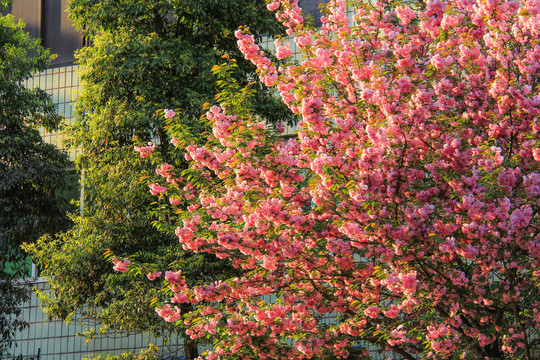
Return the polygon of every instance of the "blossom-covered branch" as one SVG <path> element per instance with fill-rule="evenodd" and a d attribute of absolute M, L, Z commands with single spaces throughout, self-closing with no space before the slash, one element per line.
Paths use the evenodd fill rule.
<path fill-rule="evenodd" d="M 185 143 L 186 158 L 192 164 L 179 181 L 167 169 L 165 191 L 179 211 L 177 234 L 185 249 L 213 253 L 245 271 L 242 277 L 192 288 L 170 281 L 175 296 L 159 312 L 168 319 L 174 311 L 190 328 L 191 337 L 214 339 L 214 348 L 206 358 L 256 359 L 347 358 L 351 353 L 368 357 L 370 350 L 395 351 L 405 358 L 462 359 L 532 359 L 540 326 L 539 267 L 540 146 L 538 117 L 540 110 L 540 4 L 535 1 L 503 1 L 491 0 L 429 1 L 420 12 L 404 5 L 394 8 L 386 3 L 330 1 L 320 29 L 314 30 L 305 25 L 297 1 L 279 0 L 267 5 L 285 25 L 304 58 L 278 66 L 257 46 L 249 33 L 237 32 L 240 49 L 256 65 L 263 84 L 276 87 L 284 102 L 302 119 L 297 138 L 286 140 L 271 132 L 262 120 L 245 112 L 236 96 L 221 107 L 211 107 L 206 116 L 213 130 L 204 146 L 181 134 L 173 134 L 177 144 Z M 289 43 L 277 42 L 277 58 L 289 59 Z M 175 303 L 197 304 L 193 312 L 181 315 Z M 163 190 L 153 183 L 152 191 L 161 194 Z"/>

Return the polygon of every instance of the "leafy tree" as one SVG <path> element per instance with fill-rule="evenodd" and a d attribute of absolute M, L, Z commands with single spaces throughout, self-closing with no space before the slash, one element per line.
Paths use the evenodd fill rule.
<path fill-rule="evenodd" d="M 184 322 L 192 339 L 214 339 L 214 347 L 205 359 L 280 359 L 370 357 L 370 351 L 386 352 L 405 359 L 537 359 L 540 332 L 540 208 L 540 86 L 540 3 L 533 1 L 433 1 L 415 12 L 408 6 L 387 7 L 385 2 L 352 1 L 347 15 L 345 1 L 331 1 L 319 32 L 304 27 L 296 1 L 280 0 L 268 4 L 288 28 L 305 57 L 301 64 L 290 63 L 279 73 L 260 52 L 251 34 L 237 32 L 242 52 L 257 65 L 264 82 L 277 85 L 284 102 L 302 118 L 297 139 L 284 140 L 276 136 L 245 106 L 247 93 L 241 90 L 205 115 L 214 129 L 203 146 L 184 128 L 176 127 L 174 141 L 187 150 L 191 166 L 183 172 L 183 181 L 155 183 L 161 197 L 170 196 L 180 202 L 176 232 L 185 249 L 224 257 L 246 271 L 241 277 L 194 286 L 185 283 L 181 273 L 167 272 L 165 278 L 174 291 L 170 302 L 157 309 L 166 320 Z M 276 50 L 279 58 L 291 56 L 285 41 Z M 195 304 L 195 311 L 185 314 L 178 305 Z M 178 169 L 172 166 L 164 176 L 169 180 Z"/>
<path fill-rule="evenodd" d="M 39 41 L 31 38 L 24 30 L 24 22 L 15 20 L 11 15 L 0 15 L 0 22 L 0 356 L 6 355 L 16 332 L 26 325 L 19 317 L 21 303 L 29 298 L 29 290 L 23 283 L 15 281 L 29 276 L 29 265 L 26 255 L 19 246 L 24 242 L 33 242 L 43 233 L 53 233 L 66 228 L 67 222 L 65 202 L 57 195 L 64 185 L 65 170 L 69 163 L 67 157 L 52 145 L 44 143 L 38 131 L 38 126 L 43 126 L 50 130 L 57 128 L 61 119 L 56 113 L 50 98 L 43 90 L 25 88 L 24 83 L 33 73 L 45 69 L 51 58 L 50 53 L 39 45 Z M 4 11 L 8 2 L 3 0 L 0 4 L 0 13 Z"/>
<path fill-rule="evenodd" d="M 211 256 L 194 255 L 180 248 L 173 232 L 168 232 L 166 208 L 155 210 L 152 204 L 155 200 L 148 190 L 148 180 L 155 176 L 154 166 L 140 159 L 133 150 L 134 145 L 144 145 L 150 141 L 156 145 L 162 161 L 182 162 L 178 155 L 173 155 L 161 116 L 155 116 L 156 109 L 174 106 L 183 119 L 182 125 L 199 134 L 207 130 L 198 122 L 204 103 L 215 96 L 215 78 L 211 71 L 212 66 L 225 54 L 240 57 L 233 31 L 245 24 L 256 34 L 275 34 L 282 29 L 276 19 L 266 11 L 263 0 L 184 0 L 180 1 L 158 0 L 105 1 L 99 0 L 73 0 L 68 7 L 72 18 L 91 40 L 92 45 L 81 50 L 78 54 L 82 87 L 77 103 L 77 123 L 67 131 L 71 146 L 81 148 L 76 164 L 83 171 L 84 203 L 82 216 L 75 219 L 76 226 L 57 239 L 43 238 L 37 246 L 29 248 L 45 275 L 50 276 L 51 292 L 41 294 L 45 311 L 52 317 L 68 319 L 77 311 L 83 310 L 88 317 L 96 318 L 107 328 L 122 331 L 151 331 L 157 334 L 169 331 L 154 311 L 156 299 L 162 297 L 160 286 L 141 280 L 141 274 L 116 275 L 104 254 L 129 257 L 144 264 L 150 270 L 151 264 L 181 268 L 194 281 L 219 277 L 232 269 Z M 257 84 L 253 84 L 256 94 L 257 111 L 276 122 L 292 118 L 290 111 L 269 91 Z M 242 59 L 238 76 L 246 84 L 254 78 L 256 67 Z M 196 357 L 196 348 L 187 337 L 187 358 Z M 161 218 L 162 230 L 150 225 Z"/>

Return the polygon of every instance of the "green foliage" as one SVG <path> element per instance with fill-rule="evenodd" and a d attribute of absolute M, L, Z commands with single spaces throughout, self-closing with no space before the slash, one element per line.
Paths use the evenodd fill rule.
<path fill-rule="evenodd" d="M 23 284 L 15 284 L 11 281 L 13 280 L 12 272 L 6 272 L 5 269 L 1 269 L 0 274 L 2 278 L 0 281 L 0 356 L 7 355 L 12 342 L 12 340 L 17 331 L 20 331 L 27 327 L 27 323 L 19 318 L 21 311 L 20 305 L 29 298 L 29 289 Z"/>
<path fill-rule="evenodd" d="M 21 303 L 28 298 L 28 290 L 23 282 L 18 284 L 13 280 L 29 276 L 26 256 L 19 246 L 24 242 L 32 242 L 45 233 L 54 233 L 67 227 L 68 223 L 65 213 L 66 205 L 57 193 L 63 189 L 65 169 L 68 165 L 68 158 L 51 145 L 44 143 L 38 132 L 38 125 L 50 129 L 57 128 L 61 119 L 55 112 L 55 108 L 47 94 L 39 89 L 30 90 L 24 87 L 24 82 L 35 72 L 44 69 L 51 57 L 49 52 L 41 47 L 38 40 L 31 39 L 29 35 L 23 31 L 24 24 L 9 15 L 0 17 L 0 217 L 0 355 L 5 354 L 16 331 L 21 330 L 25 325 L 18 317 Z M 1 1 L 0 10 L 4 9 L 8 2 Z"/>
<path fill-rule="evenodd" d="M 211 71 L 213 65 L 225 54 L 241 58 L 233 32 L 240 26 L 248 25 L 255 34 L 275 34 L 281 30 L 272 14 L 266 10 L 264 1 L 240 0 L 213 1 L 187 0 L 127 0 L 121 1 L 71 0 L 69 10 L 76 24 L 90 38 L 93 45 L 79 51 L 80 75 L 83 88 L 77 101 L 77 123 L 66 130 L 69 145 L 82 149 L 76 163 L 83 174 L 81 179 L 85 193 L 83 215 L 74 218 L 75 227 L 57 238 L 43 237 L 37 245 L 27 247 L 50 280 L 51 292 L 41 295 L 45 311 L 53 318 L 70 319 L 74 312 L 84 310 L 87 316 L 96 318 L 107 328 L 118 331 L 151 331 L 159 335 L 173 330 L 154 311 L 156 303 L 164 298 L 161 281 L 149 282 L 144 272 L 115 273 L 105 253 L 128 259 L 149 269 L 180 269 L 194 284 L 232 272 L 231 267 L 211 256 L 189 254 L 182 249 L 168 220 L 171 213 L 167 198 L 156 199 L 148 190 L 148 185 L 155 177 L 155 164 L 166 162 L 185 164 L 182 154 L 173 152 L 166 133 L 163 117 L 155 114 L 158 109 L 175 108 L 182 118 L 181 124 L 200 137 L 209 128 L 199 121 L 204 104 L 216 96 L 215 76 Z M 271 92 L 258 85 L 252 85 L 255 94 L 254 109 L 272 121 L 289 121 L 292 117 L 282 104 L 278 106 Z M 146 144 L 149 140 L 157 144 L 155 160 L 142 159 L 133 149 L 134 145 Z M 236 80 L 243 85 L 248 83 L 255 70 L 249 62 L 239 60 Z"/>

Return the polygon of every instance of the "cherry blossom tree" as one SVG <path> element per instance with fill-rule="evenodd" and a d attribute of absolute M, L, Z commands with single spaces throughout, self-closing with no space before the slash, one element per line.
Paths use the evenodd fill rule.
<path fill-rule="evenodd" d="M 165 320 L 185 323 L 192 338 L 214 341 L 206 359 L 281 359 L 370 357 L 371 351 L 385 352 L 388 357 L 411 359 L 534 359 L 539 355 L 540 303 L 540 122 L 540 1 L 481 0 L 429 1 L 421 7 L 366 1 L 329 1 L 320 30 L 305 25 L 296 0 L 281 0 L 268 3 L 268 7 L 287 28 L 290 38 L 276 41 L 276 56 L 286 62 L 282 67 L 272 62 L 246 30 L 236 32 L 240 49 L 258 68 L 258 75 L 267 86 L 275 86 L 285 103 L 301 118 L 297 137 L 284 139 L 250 111 L 249 91 L 229 82 L 220 107 L 211 107 L 206 116 L 213 130 L 204 144 L 174 123 L 177 117 L 168 112 L 175 144 L 184 149 L 191 168 L 180 174 L 168 163 L 158 169 L 164 180 L 151 185 L 152 192 L 175 206 L 180 220 L 175 232 L 186 250 L 211 253 L 230 260 L 243 271 L 242 277 L 188 288 L 180 271 L 167 271 L 164 276 L 171 293 L 171 302 L 156 309 Z M 291 61 L 291 40 L 302 53 L 302 61 Z M 182 303 L 193 304 L 194 312 L 180 313 Z"/>

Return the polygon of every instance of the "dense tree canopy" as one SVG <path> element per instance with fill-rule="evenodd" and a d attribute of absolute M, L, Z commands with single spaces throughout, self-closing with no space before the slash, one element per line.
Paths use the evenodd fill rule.
<path fill-rule="evenodd" d="M 29 265 L 25 254 L 20 247 L 25 242 L 33 242 L 43 233 L 54 233 L 66 227 L 67 223 L 65 202 L 58 195 L 64 184 L 65 170 L 68 164 L 67 156 L 51 145 L 43 142 L 38 130 L 39 125 L 51 130 L 57 128 L 61 119 L 56 113 L 50 97 L 40 89 L 26 89 L 24 83 L 33 73 L 44 69 L 50 61 L 50 53 L 41 47 L 38 40 L 31 39 L 24 31 L 24 22 L 15 20 L 11 15 L 0 15 L 0 357 L 5 354 L 16 331 L 25 325 L 18 317 L 21 303 L 28 297 L 28 290 L 21 284 L 15 284 L 14 280 L 29 277 Z M 4 10 L 8 2 L 2 1 L 0 5 L 0 13 Z"/>
<path fill-rule="evenodd" d="M 37 262 L 44 267 L 44 274 L 50 276 L 51 292 L 43 295 L 45 310 L 52 316 L 67 319 L 76 311 L 84 308 L 88 316 L 97 318 L 107 327 L 122 331 L 145 330 L 161 333 L 166 329 L 154 310 L 153 300 L 160 297 L 160 286 L 143 282 L 115 276 L 103 253 L 127 256 L 142 263 L 181 267 L 193 280 L 214 278 L 227 269 L 212 256 L 187 254 L 177 243 L 173 231 L 168 231 L 166 209 L 155 210 L 155 200 L 148 190 L 147 180 L 156 176 L 153 165 L 141 160 L 133 150 L 134 146 L 145 146 L 149 141 L 155 144 L 162 159 L 173 162 L 172 146 L 166 134 L 162 117 L 155 115 L 157 109 L 173 106 L 182 118 L 182 125 L 199 134 L 207 130 L 199 121 L 204 103 L 214 99 L 216 78 L 211 71 L 213 65 L 225 54 L 241 57 L 233 32 L 240 26 L 247 26 L 256 34 L 275 34 L 283 28 L 265 8 L 263 0 L 229 0 L 225 1 L 191 0 L 133 0 L 121 1 L 72 0 L 68 8 L 77 26 L 89 36 L 91 45 L 78 51 L 82 88 L 77 103 L 77 123 L 66 130 L 70 144 L 80 149 L 76 163 L 83 172 L 84 200 L 82 216 L 76 219 L 76 227 L 55 240 L 45 238 L 31 250 Z M 253 83 L 256 94 L 257 111 L 274 121 L 292 118 L 290 111 L 264 87 Z M 237 76 L 246 84 L 255 79 L 255 67 L 243 59 Z M 162 219 L 162 231 L 151 226 L 157 219 Z"/>
<path fill-rule="evenodd" d="M 297 0 L 275 0 L 267 5 L 285 25 L 305 58 L 280 68 L 259 49 L 250 33 L 238 32 L 239 45 L 247 58 L 257 65 L 262 81 L 278 88 L 285 103 L 302 118 L 297 139 L 283 140 L 270 131 L 261 118 L 249 112 L 245 91 L 224 99 L 220 107 L 212 107 L 206 116 L 213 129 L 204 146 L 187 130 L 176 126 L 174 142 L 185 148 L 190 166 L 179 179 L 176 163 L 160 167 L 164 180 L 151 186 L 160 198 L 169 197 L 179 204 L 176 233 L 185 250 L 215 254 L 245 271 L 241 276 L 197 286 L 188 285 L 180 272 L 169 271 L 164 276 L 173 292 L 170 302 L 157 309 L 165 320 L 188 325 L 191 338 L 212 340 L 214 347 L 205 359 L 280 359 L 370 357 L 373 350 L 407 359 L 536 359 L 539 352 L 540 306 L 540 3 L 536 1 L 466 0 L 452 1 L 433 0 L 416 9 L 388 2 L 352 1 L 347 11 L 345 1 L 331 0 L 319 31 L 305 28 Z M 291 54 L 285 38 L 277 47 L 276 57 L 287 59 Z M 188 314 L 180 310 L 185 303 L 196 307 Z"/>

